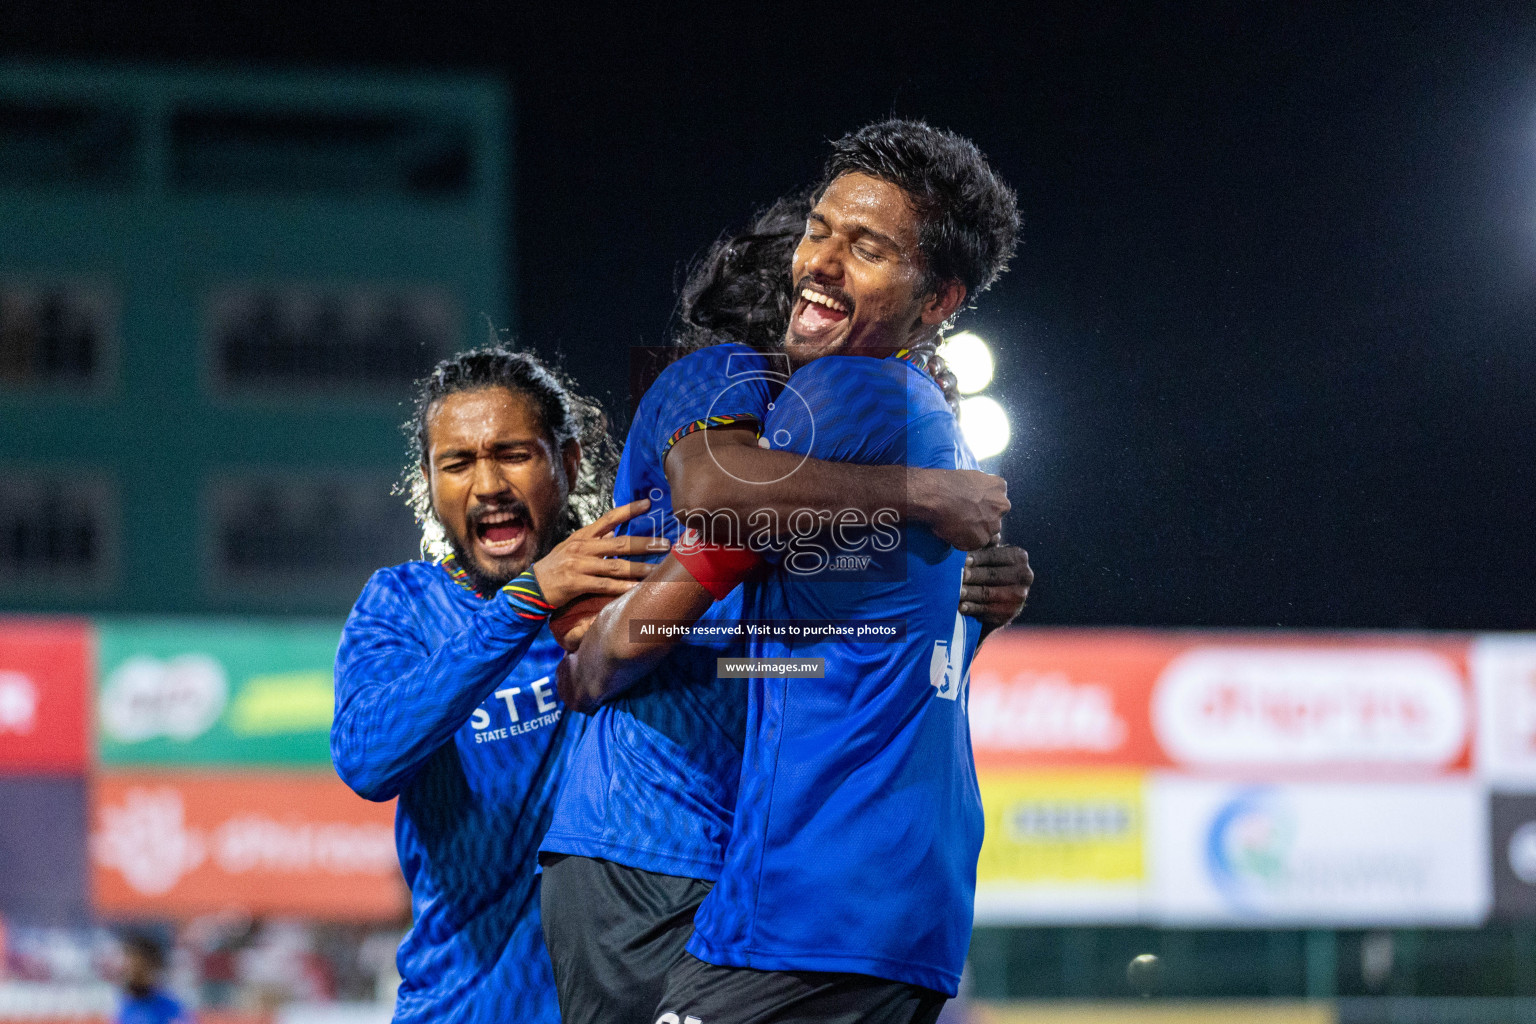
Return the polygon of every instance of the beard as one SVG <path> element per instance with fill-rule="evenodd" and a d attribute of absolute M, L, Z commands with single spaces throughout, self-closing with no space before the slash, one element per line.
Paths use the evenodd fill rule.
<path fill-rule="evenodd" d="M 503 570 L 488 573 L 472 556 L 459 539 L 449 536 L 448 541 L 457 565 L 465 574 L 472 587 L 483 596 L 489 597 L 502 588 L 528 567 L 524 566 L 509 571 Z"/>
<path fill-rule="evenodd" d="M 457 536 L 445 527 L 443 532 L 458 566 L 464 573 L 471 586 L 482 596 L 490 597 L 523 572 L 546 553 L 550 547 L 547 527 L 534 534 L 534 522 L 527 506 L 521 500 L 493 505 L 481 506 L 471 510 L 467 518 L 465 536 Z M 522 518 L 530 530 L 533 547 L 529 554 L 488 567 L 474 557 L 472 539 L 479 527 L 479 522 L 485 515 L 510 510 Z"/>

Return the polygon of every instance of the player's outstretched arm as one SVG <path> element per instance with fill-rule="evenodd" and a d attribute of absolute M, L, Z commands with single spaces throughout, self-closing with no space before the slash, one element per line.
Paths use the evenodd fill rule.
<path fill-rule="evenodd" d="M 968 551 L 985 547 L 1000 530 L 1002 517 L 1010 509 L 1005 479 L 978 471 L 913 468 L 898 465 L 868 466 L 806 458 L 798 453 L 761 448 L 752 429 L 718 428 L 697 431 L 680 439 L 667 455 L 665 467 L 678 516 L 692 526 L 696 521 L 686 513 L 697 509 L 699 523 L 706 529 L 715 528 L 707 539 L 726 544 L 733 538 L 720 536 L 721 520 L 709 514 L 724 512 L 726 521 L 740 524 L 740 539 L 754 532 L 753 515 L 762 512 L 762 521 L 781 524 L 785 531 L 794 512 L 805 509 L 835 513 L 850 510 L 869 518 L 882 509 L 894 509 L 900 518 L 922 522 L 953 547 Z"/>
<path fill-rule="evenodd" d="M 1017 546 L 997 544 L 969 553 L 963 575 L 959 612 L 979 619 L 982 624 L 982 638 L 1013 621 L 1024 607 L 1034 578 L 1027 551 Z"/>
<path fill-rule="evenodd" d="M 579 711 L 591 711 L 638 680 L 676 643 L 675 637 L 666 633 L 642 634 L 637 627 L 641 622 L 665 622 L 692 625 L 711 605 L 716 598 L 670 553 L 645 581 L 605 607 L 588 622 L 571 630 L 564 643 L 571 652 L 558 668 L 558 690 L 563 702 Z"/>
<path fill-rule="evenodd" d="M 646 509 L 650 503 L 642 501 L 614 510 L 594 524 L 577 531 L 486 603 L 466 628 L 432 651 L 416 631 L 412 594 L 406 593 L 397 575 L 378 573 L 370 580 L 345 626 L 336 664 L 336 709 L 331 730 L 332 759 L 339 775 L 358 795 L 374 800 L 392 799 L 434 752 L 450 739 L 520 660 L 555 608 L 583 593 L 621 594 L 643 579 L 653 566 L 621 556 L 666 549 L 668 542 L 644 537 L 612 537 L 614 527 Z"/>

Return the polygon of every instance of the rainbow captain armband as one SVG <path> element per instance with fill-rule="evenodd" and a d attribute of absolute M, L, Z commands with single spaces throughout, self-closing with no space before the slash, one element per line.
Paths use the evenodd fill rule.
<path fill-rule="evenodd" d="M 668 451 L 685 436 L 700 430 L 729 426 L 754 426 L 760 429 L 761 425 L 758 416 L 751 414 L 733 414 L 729 415 L 710 416 L 703 419 L 691 421 L 678 428 L 665 442 L 664 451 Z"/>
<path fill-rule="evenodd" d="M 694 530 L 688 529 L 672 549 L 672 555 L 695 580 L 716 600 L 721 600 L 763 563 L 763 559 L 751 549 L 705 543 Z"/>
<path fill-rule="evenodd" d="M 516 614 L 525 620 L 539 622 L 549 618 L 554 608 L 545 600 L 535 575 L 531 569 L 525 571 L 502 588 L 502 594 L 506 597 Z"/>

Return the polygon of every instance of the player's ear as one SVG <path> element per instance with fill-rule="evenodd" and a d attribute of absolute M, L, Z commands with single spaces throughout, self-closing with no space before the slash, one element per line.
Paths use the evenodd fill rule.
<path fill-rule="evenodd" d="M 957 279 L 939 282 L 934 292 L 925 302 L 922 309 L 921 318 L 922 323 L 931 327 L 941 325 L 951 318 L 964 302 L 967 292 L 965 285 Z"/>
<path fill-rule="evenodd" d="M 573 439 L 566 444 L 562 452 L 562 461 L 565 472 L 566 491 L 573 489 L 579 476 L 580 465 L 582 456 L 582 448 L 580 442 Z"/>

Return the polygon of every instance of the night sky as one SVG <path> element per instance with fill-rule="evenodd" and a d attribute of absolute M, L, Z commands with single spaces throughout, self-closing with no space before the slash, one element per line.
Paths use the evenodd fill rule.
<path fill-rule="evenodd" d="M 1005 533 L 1029 549 L 1040 578 L 1025 619 L 1036 623 L 1305 627 L 1536 628 L 1536 472 L 1536 9 L 1375 4 L 1376 11 L 1297 15 L 1288 5 L 1231 4 L 1107 14 L 1086 3 L 967 14 L 960 5 L 765 6 L 748 16 L 726 4 L 534 13 L 515 4 L 263 2 L 243 5 L 10 0 L 0 5 L 0 55 L 339 69 L 460 70 L 501 74 L 511 85 L 515 115 L 518 339 L 564 362 L 592 390 L 623 407 L 627 347 L 665 342 L 677 277 L 692 255 L 756 206 L 815 177 L 828 138 L 888 113 L 922 117 L 973 137 L 1019 192 L 1026 230 L 1012 271 L 965 321 L 999 349 L 998 394 L 1015 418 L 1014 445 L 1000 463 L 1015 503 Z"/>

